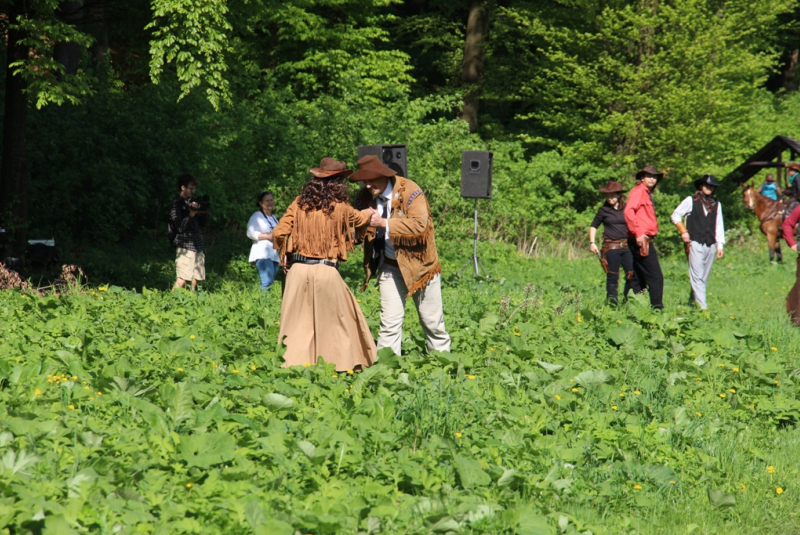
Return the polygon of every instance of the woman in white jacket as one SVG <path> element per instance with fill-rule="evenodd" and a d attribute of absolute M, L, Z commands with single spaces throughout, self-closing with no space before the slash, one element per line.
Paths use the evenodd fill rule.
<path fill-rule="evenodd" d="M 279 267 L 279 253 L 274 249 L 272 239 L 272 232 L 279 220 L 273 215 L 274 204 L 274 197 L 271 191 L 263 191 L 258 196 L 257 205 L 259 209 L 250 217 L 247 227 L 247 236 L 253 241 L 248 262 L 255 263 L 261 282 L 261 290 L 268 290 L 274 281 Z"/>

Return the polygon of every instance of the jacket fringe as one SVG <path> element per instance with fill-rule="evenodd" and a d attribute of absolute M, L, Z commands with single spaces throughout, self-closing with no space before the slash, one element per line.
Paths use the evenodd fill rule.
<path fill-rule="evenodd" d="M 437 261 L 435 265 L 421 278 L 416 282 L 408 289 L 408 293 L 406 298 L 411 297 L 415 293 L 420 290 L 426 287 L 428 284 L 436 275 L 441 274 L 442 271 L 440 263 Z"/>

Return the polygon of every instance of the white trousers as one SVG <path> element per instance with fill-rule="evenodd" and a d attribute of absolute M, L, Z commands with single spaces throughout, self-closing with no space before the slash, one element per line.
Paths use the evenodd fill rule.
<path fill-rule="evenodd" d="M 381 303 L 380 330 L 377 342 L 377 348 L 390 347 L 397 355 L 401 355 L 402 328 L 404 317 L 406 297 L 408 290 L 398 267 L 383 264 L 380 269 L 378 276 L 378 282 Z M 450 351 L 451 339 L 445 328 L 441 292 L 441 278 L 438 274 L 427 285 L 412 296 L 418 313 L 420 323 L 425 334 L 428 350 Z"/>
<path fill-rule="evenodd" d="M 702 310 L 707 309 L 706 296 L 706 289 L 711 270 L 715 257 L 717 248 L 716 244 L 709 246 L 692 241 L 688 258 L 689 266 L 689 275 L 691 286 L 691 290 L 690 305 L 693 298 Z"/>

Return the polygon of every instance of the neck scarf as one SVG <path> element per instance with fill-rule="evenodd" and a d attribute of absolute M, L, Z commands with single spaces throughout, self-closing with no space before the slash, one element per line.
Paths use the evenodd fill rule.
<path fill-rule="evenodd" d="M 693 200 L 697 201 L 701 201 L 707 213 L 711 214 L 715 212 L 717 205 L 717 200 L 712 196 L 703 194 L 702 191 L 697 191 L 693 196 Z"/>

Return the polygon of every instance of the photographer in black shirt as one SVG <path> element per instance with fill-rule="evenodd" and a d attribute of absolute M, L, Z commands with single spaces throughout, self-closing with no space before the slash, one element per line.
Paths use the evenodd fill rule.
<path fill-rule="evenodd" d="M 170 210 L 169 220 L 170 224 L 170 234 L 172 245 L 176 247 L 176 281 L 172 289 L 182 288 L 188 280 L 192 280 L 192 290 L 196 290 L 198 280 L 205 280 L 205 263 L 203 238 L 201 230 L 209 221 L 208 206 L 208 198 L 193 198 L 197 185 L 197 181 L 191 174 L 182 174 L 178 180 L 179 195 L 173 200 Z"/>
<path fill-rule="evenodd" d="M 619 183 L 611 181 L 605 187 L 601 186 L 600 191 L 606 196 L 606 203 L 599 209 L 592 222 L 589 231 L 591 252 L 600 256 L 600 262 L 606 274 L 607 301 L 615 306 L 618 302 L 618 284 L 621 265 L 624 269 L 626 278 L 624 292 L 625 299 L 631 289 L 636 293 L 640 293 L 641 288 L 633 270 L 633 256 L 628 246 L 628 230 L 624 215 L 625 200 L 623 195 L 625 191 Z M 604 227 L 602 247 L 598 249 L 595 242 L 597 229 L 601 223 Z"/>

